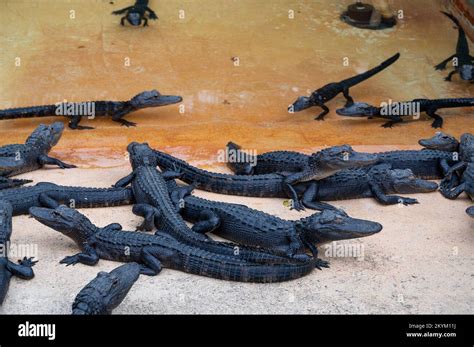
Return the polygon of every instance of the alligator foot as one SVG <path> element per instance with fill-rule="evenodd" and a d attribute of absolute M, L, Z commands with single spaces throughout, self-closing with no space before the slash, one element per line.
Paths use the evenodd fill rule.
<path fill-rule="evenodd" d="M 122 126 L 131 127 L 135 127 L 137 124 L 133 122 L 128 121 L 123 119 L 120 119 L 119 122 L 120 122 Z"/>
<path fill-rule="evenodd" d="M 66 264 L 66 266 L 73 265 L 74 265 L 80 262 L 79 257 L 77 254 L 72 256 L 67 256 L 60 261 L 60 264 Z"/>
<path fill-rule="evenodd" d="M 329 268 L 329 262 L 326 261 L 318 258 L 319 259 L 315 259 L 315 268 L 322 270 L 322 268 Z"/>
<path fill-rule="evenodd" d="M 387 122 L 381 125 L 381 127 L 386 128 L 392 128 L 395 123 L 396 122 L 390 121 L 388 122 Z"/>
<path fill-rule="evenodd" d="M 38 261 L 34 261 L 32 256 L 29 258 L 25 257 L 21 260 L 18 260 L 18 263 L 23 266 L 30 267 L 30 268 L 34 266 Z"/>
<path fill-rule="evenodd" d="M 313 119 L 319 121 L 324 121 L 325 119 L 325 115 L 320 115 L 316 117 Z"/>
<path fill-rule="evenodd" d="M 297 211 L 304 211 L 305 209 L 304 205 L 298 200 L 293 200 L 292 204 L 290 209 L 293 209 Z"/>
<path fill-rule="evenodd" d="M 400 197 L 398 201 L 402 204 L 406 206 L 407 205 L 418 204 L 419 202 L 418 203 L 417 199 L 410 198 Z"/>
<path fill-rule="evenodd" d="M 438 128 L 442 128 L 443 123 L 443 119 L 439 118 L 440 119 L 435 119 L 432 124 L 431 126 L 436 129 Z"/>

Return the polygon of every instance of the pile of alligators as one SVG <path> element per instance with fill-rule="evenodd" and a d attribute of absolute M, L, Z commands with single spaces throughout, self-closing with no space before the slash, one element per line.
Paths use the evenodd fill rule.
<path fill-rule="evenodd" d="M 460 140 L 438 131 L 432 138 L 419 140 L 423 150 L 403 150 L 371 154 L 357 152 L 348 145 L 329 147 L 310 155 L 287 151 L 270 152 L 254 156 L 248 154 L 237 144 L 229 142 L 225 151 L 242 160 L 236 161 L 228 160 L 227 165 L 235 174 L 214 173 L 194 167 L 184 161 L 152 148 L 148 144 L 132 142 L 127 148 L 132 169 L 131 173 L 109 188 L 77 187 L 61 186 L 47 182 L 24 186 L 32 181 L 10 178 L 18 174 L 39 169 L 45 165 L 55 165 L 63 169 L 76 167 L 48 156 L 48 152 L 59 140 L 65 127 L 57 121 L 51 125 L 40 125 L 24 143 L 0 147 L 0 244 L 6 251 L 12 232 L 12 216 L 29 214 L 41 223 L 69 237 L 77 244 L 79 252 L 59 261 L 67 265 L 83 264 L 91 266 L 103 259 L 129 263 L 107 273 L 102 271 L 77 296 L 73 305 L 73 314 L 108 314 L 119 305 L 140 275 L 155 276 L 163 267 L 223 280 L 265 283 L 286 281 L 302 277 L 317 269 L 329 268 L 329 264 L 318 257 L 318 246 L 329 242 L 370 236 L 382 231 L 382 225 L 376 222 L 354 218 L 326 201 L 372 197 L 382 204 L 416 204 L 417 200 L 402 195 L 437 191 L 438 184 L 427 179 L 441 179 L 440 192 L 449 199 L 454 199 L 464 192 L 473 200 L 474 196 L 474 135 L 464 133 Z M 238 204 L 207 200 L 191 194 L 195 188 L 217 193 L 244 196 L 286 198 L 294 210 L 314 209 L 316 213 L 298 220 L 287 220 Z M 75 208 L 107 207 L 133 204 L 133 213 L 144 218 L 136 231 L 123 231 L 121 225 L 114 223 L 99 227 L 78 211 L 68 206 L 72 200 Z M 5 298 L 11 276 L 32 279 L 35 262 L 32 258 L 23 258 L 17 265 L 9 259 L 5 250 L 0 259 L 0 304 Z M 216 241 L 206 234 L 212 233 L 228 240 L 228 242 Z M 474 218 L 474 206 L 465 211 Z M 188 184 L 176 183 L 177 179 Z"/>

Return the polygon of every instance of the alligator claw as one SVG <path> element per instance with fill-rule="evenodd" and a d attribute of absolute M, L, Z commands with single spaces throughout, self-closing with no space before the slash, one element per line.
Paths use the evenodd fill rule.
<path fill-rule="evenodd" d="M 318 258 L 318 259 L 315 260 L 315 268 L 322 270 L 322 268 L 329 268 L 329 262 L 326 261 Z"/>
<path fill-rule="evenodd" d="M 406 206 L 406 205 L 417 204 L 419 203 L 417 199 L 409 198 L 402 198 L 400 201 L 402 204 Z"/>
<path fill-rule="evenodd" d="M 61 260 L 60 263 L 62 264 L 66 264 L 66 266 L 73 265 L 77 264 L 79 261 L 78 257 L 75 255 L 73 256 L 68 256 Z"/>
<path fill-rule="evenodd" d="M 318 116 L 313 119 L 319 121 L 324 121 L 325 120 L 324 116 Z"/>
<path fill-rule="evenodd" d="M 38 262 L 37 260 L 35 261 L 34 262 L 33 257 L 27 258 L 28 257 L 24 257 L 22 260 L 18 260 L 18 263 L 23 266 L 32 267 Z"/>
<path fill-rule="evenodd" d="M 299 201 L 295 201 L 291 207 L 291 209 L 293 209 L 297 211 L 304 211 L 305 209 L 304 205 L 300 202 Z"/>
<path fill-rule="evenodd" d="M 130 127 L 134 127 L 138 124 L 136 123 L 125 120 L 122 119 L 120 122 L 122 126 Z"/>
<path fill-rule="evenodd" d="M 59 163 L 59 167 L 62 169 L 77 168 L 77 166 L 72 164 L 61 163 L 60 165 Z"/>

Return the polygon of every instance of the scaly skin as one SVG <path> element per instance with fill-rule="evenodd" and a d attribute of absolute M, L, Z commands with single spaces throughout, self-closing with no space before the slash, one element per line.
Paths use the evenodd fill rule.
<path fill-rule="evenodd" d="M 295 187 L 298 196 L 302 196 L 302 202 L 307 208 L 320 210 L 325 209 L 335 209 L 330 205 L 318 201 L 328 201 L 369 197 L 373 197 L 383 204 L 395 204 L 399 203 L 408 204 L 417 203 L 416 199 L 405 198 L 398 196 L 389 196 L 385 194 L 398 193 L 406 194 L 436 191 L 437 187 L 436 183 L 415 178 L 410 170 L 392 170 L 390 165 L 383 164 L 368 168 L 363 168 L 348 170 L 344 170 L 322 180 L 299 183 Z M 175 170 L 181 172 L 180 179 L 200 189 L 217 193 L 243 196 L 264 197 L 278 197 L 283 198 L 287 196 L 282 186 L 284 180 L 282 174 L 272 174 L 248 176 L 214 173 L 194 167 L 181 160 L 169 155 L 155 150 L 156 161 L 162 170 Z"/>
<path fill-rule="evenodd" d="M 122 265 L 108 273 L 102 271 L 78 293 L 72 306 L 72 315 L 105 315 L 111 314 L 113 310 L 122 302 L 132 287 L 139 277 L 141 269 L 139 264 L 133 262 Z"/>
<path fill-rule="evenodd" d="M 336 110 L 336 112 L 339 116 L 360 118 L 363 117 L 388 119 L 389 121 L 383 124 L 382 127 L 387 128 L 391 128 L 394 124 L 403 122 L 403 117 L 418 117 L 418 114 L 414 114 L 414 112 L 425 113 L 435 120 L 431 123 L 433 128 L 441 128 L 443 124 L 443 118 L 435 112 L 440 109 L 450 108 L 469 107 L 474 107 L 474 98 L 450 98 L 448 99 L 414 99 L 410 101 L 398 102 L 399 103 L 393 102 L 390 107 L 377 107 L 364 103 L 354 103 L 341 109 Z M 390 114 L 391 107 L 397 106 L 404 111 L 400 111 L 401 114 L 395 115 Z M 418 105 L 418 107 L 413 106 Z"/>
<path fill-rule="evenodd" d="M 329 112 L 329 108 L 324 104 L 334 98 L 342 92 L 346 100 L 346 107 L 351 105 L 355 102 L 349 94 L 349 89 L 375 75 L 388 67 L 398 60 L 400 53 L 396 54 L 379 65 L 366 72 L 344 80 L 336 83 L 330 83 L 316 90 L 308 97 L 301 96 L 287 109 L 291 112 L 298 112 L 314 106 L 319 106 L 324 110 L 314 120 L 324 120 L 325 115 Z"/>
<path fill-rule="evenodd" d="M 315 266 L 314 261 L 311 257 L 305 261 L 293 263 L 262 264 L 244 260 L 239 255 L 227 255 L 207 251 L 201 248 L 180 242 L 165 232 L 158 232 L 154 235 L 137 232 L 123 231 L 119 224 L 112 224 L 103 228 L 99 228 L 92 224 L 86 217 L 75 210 L 60 206 L 54 210 L 34 207 L 30 209 L 30 214 L 40 222 L 56 230 L 73 239 L 83 252 L 65 258 L 60 262 L 69 265 L 80 263 L 88 265 L 95 265 L 101 259 L 126 262 L 138 262 L 141 266 L 141 274 L 152 276 L 157 275 L 161 270 L 162 266 L 169 268 L 203 276 L 232 281 L 269 283 L 285 281 L 301 277 L 311 272 Z"/>
<path fill-rule="evenodd" d="M 23 279 L 30 279 L 34 277 L 34 273 L 32 268 L 37 261 L 32 261 L 32 258 L 26 258 L 26 257 L 17 264 L 11 262 L 8 258 L 8 251 L 10 239 L 12 231 L 12 207 L 7 201 L 0 201 L 0 305 L 3 304 L 5 298 L 8 290 L 11 277 L 16 276 Z"/>
<path fill-rule="evenodd" d="M 178 103 L 182 101 L 181 96 L 162 95 L 156 90 L 141 92 L 128 101 L 88 101 L 84 103 L 94 104 L 94 113 L 93 118 L 98 117 L 111 116 L 112 120 L 128 127 L 137 125 L 122 118 L 132 112 L 146 108 L 164 106 Z M 41 117 L 48 117 L 59 116 L 71 118 L 68 126 L 72 129 L 76 129 L 80 130 L 89 129 L 93 129 L 92 127 L 80 126 L 79 123 L 83 117 L 91 118 L 91 115 L 81 115 L 79 114 L 69 115 L 58 114 L 58 105 L 46 105 L 42 106 L 26 107 L 0 110 L 0 120 L 9 119 Z"/>
<path fill-rule="evenodd" d="M 450 166 L 454 164 L 459 160 L 453 151 L 448 152 L 443 150 L 428 150 L 405 150 L 374 153 L 378 158 L 377 164 L 388 164 L 392 166 L 392 169 L 410 169 L 416 177 L 426 179 L 434 179 L 443 178 L 447 170 Z M 238 175 L 245 174 L 267 174 L 283 172 L 291 172 L 300 171 L 308 160 L 310 156 L 302 153 L 286 151 L 275 151 L 261 154 L 254 158 L 247 158 L 247 162 L 232 163 L 228 161 L 227 166 Z M 228 150 L 232 150 L 239 151 L 240 146 L 233 143 L 227 145 Z M 437 141 L 439 148 L 453 148 L 446 144 L 442 145 Z M 433 147 L 437 146 L 433 141 L 426 144 Z M 429 141 L 430 139 L 420 141 L 420 142 Z"/>
<path fill-rule="evenodd" d="M 131 204 L 134 200 L 132 192 L 130 188 L 96 188 L 78 187 L 62 186 L 47 182 L 42 182 L 32 186 L 7 189 L 0 191 L 0 201 L 5 201 L 11 204 L 13 210 L 12 212 L 14 216 L 28 214 L 29 208 L 34 206 L 55 208 L 60 204 L 64 204 L 78 208 L 88 208 L 127 205 Z"/>
<path fill-rule="evenodd" d="M 115 186 L 122 187 L 131 184 L 136 203 L 132 212 L 145 218 L 144 222 L 138 229 L 150 230 L 155 226 L 174 237 L 179 242 L 211 252 L 228 256 L 235 256 L 235 249 L 238 248 L 238 255 L 241 260 L 265 263 L 286 263 L 295 260 L 268 252 L 263 252 L 255 248 L 245 247 L 230 243 L 217 242 L 210 239 L 206 236 L 192 231 L 187 225 L 171 200 L 165 179 L 165 175 L 159 172 L 156 168 L 158 164 L 154 151 L 146 144 L 140 144 L 133 142 L 127 146 L 133 170 L 132 174 L 120 180 Z M 167 177 L 172 178 L 180 177 L 180 174 L 172 173 Z M 303 255 L 297 259 L 307 261 L 308 255 Z"/>
<path fill-rule="evenodd" d="M 289 257 L 305 253 L 307 248 L 313 253 L 317 246 L 327 242 L 368 236 L 380 231 L 382 227 L 379 223 L 351 218 L 342 211 L 324 211 L 296 221 L 285 220 L 251 208 L 243 205 L 208 200 L 190 195 L 191 186 L 179 187 L 171 179 L 168 184 L 172 199 L 176 205 L 181 207 L 181 213 L 187 221 L 194 223 L 192 230 L 201 233 L 211 232 L 234 242 L 247 245 L 261 247 L 282 253 Z"/>
<path fill-rule="evenodd" d="M 40 169 L 45 165 L 55 165 L 63 169 L 76 167 L 76 166 L 65 163 L 55 158 L 49 157 L 48 154 L 52 148 L 59 141 L 64 129 L 64 125 L 58 121 L 50 125 L 46 125 L 42 124 L 38 126 L 28 138 L 24 144 L 13 144 L 0 147 L 0 176 L 9 177 Z M 31 182 L 30 180 L 10 180 L 3 177 L 2 182 L 5 188 L 17 186 Z"/>
<path fill-rule="evenodd" d="M 470 55 L 468 41 L 465 33 L 457 18 L 451 14 L 443 11 L 440 12 L 445 15 L 453 21 L 456 26 L 458 30 L 458 38 L 456 50 L 455 54 L 442 61 L 442 62 L 435 66 L 435 70 L 445 70 L 447 66 L 448 62 L 456 58 L 458 62 L 454 66 L 454 70 L 448 74 L 444 81 L 451 81 L 454 74 L 460 74 L 461 79 L 473 82 L 474 80 L 474 57 Z"/>
<path fill-rule="evenodd" d="M 155 12 L 148 7 L 149 1 L 147 0 L 137 0 L 133 6 L 130 6 L 123 9 L 111 12 L 115 15 L 119 15 L 126 14 L 121 19 L 121 25 L 125 27 L 125 21 L 127 21 L 130 25 L 135 26 L 140 26 L 143 20 L 144 23 L 143 26 L 148 26 L 148 19 L 157 20 L 158 18 Z"/>

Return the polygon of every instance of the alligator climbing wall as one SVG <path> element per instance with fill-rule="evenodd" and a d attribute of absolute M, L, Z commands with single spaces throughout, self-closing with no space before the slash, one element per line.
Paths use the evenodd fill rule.
<path fill-rule="evenodd" d="M 243 0 L 234 1 L 222 0 L 151 0 L 151 6 L 161 18 L 145 28 L 120 27 L 118 17 L 110 15 L 111 11 L 128 6 L 131 1 L 67 0 L 0 0 L 1 71 L 0 108 L 59 102 L 63 100 L 78 101 L 103 99 L 120 100 L 129 98 L 140 91 L 155 88 L 164 93 L 183 95 L 184 101 L 181 109 L 177 106 L 143 110 L 127 117 L 139 127 L 127 129 L 109 120 L 92 120 L 84 123 L 97 128 L 93 131 L 67 131 L 57 150 L 80 149 L 81 155 L 98 148 L 103 156 L 106 149 L 122 152 L 130 140 L 147 141 L 157 147 L 191 152 L 195 156 L 209 156 L 231 139 L 260 150 L 283 148 L 309 150 L 319 146 L 345 143 L 371 145 L 415 145 L 418 138 L 433 135 L 428 119 L 398 126 L 392 129 L 381 129 L 381 120 L 347 119 L 337 116 L 334 111 L 345 102 L 340 95 L 328 104 L 332 111 L 323 123 L 314 121 L 318 108 L 290 115 L 286 107 L 299 95 L 304 95 L 326 83 L 342 79 L 370 68 L 397 52 L 401 52 L 401 59 L 391 67 L 352 91 L 354 99 L 376 104 L 384 101 L 416 98 L 465 97 L 473 95 L 474 86 L 458 80 L 452 83 L 442 81 L 447 72 L 435 71 L 432 66 L 455 52 L 457 34 L 452 25 L 439 11 L 447 5 L 453 6 L 461 1 L 405 0 L 373 2 L 403 16 L 396 27 L 385 31 L 366 31 L 347 26 L 337 18 L 351 1 Z M 0 121 L 1 144 L 22 140 L 41 120 L 35 119 Z M 446 120 L 444 130 L 455 135 L 474 128 L 473 110 L 442 110 Z"/>

